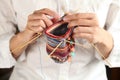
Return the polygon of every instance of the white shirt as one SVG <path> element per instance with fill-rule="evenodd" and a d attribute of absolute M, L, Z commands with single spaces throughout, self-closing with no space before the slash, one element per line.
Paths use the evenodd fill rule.
<path fill-rule="evenodd" d="M 66 0 L 1 0 L 0 3 L 0 68 L 7 68 L 12 66 L 15 65 L 15 67 L 11 77 L 10 80 L 97 80 L 107 80 L 106 76 L 105 65 L 104 61 L 102 60 L 100 56 L 96 51 L 86 40 L 82 39 L 75 40 L 84 45 L 88 45 L 88 49 L 83 48 L 78 46 L 75 46 L 75 56 L 73 57 L 71 62 L 66 62 L 62 64 L 55 63 L 47 54 L 46 51 L 46 43 L 43 37 L 37 40 L 37 43 L 31 45 L 28 49 L 24 51 L 17 62 L 16 61 L 12 56 L 9 47 L 9 42 L 12 36 L 15 35 L 16 30 L 16 26 L 21 31 L 23 31 L 26 25 L 28 15 L 32 13 L 35 9 L 36 10 L 44 8 L 48 8 L 53 10 L 57 12 L 62 16 L 63 14 L 63 10 L 58 10 L 58 7 L 64 6 L 66 10 L 70 11 L 68 10 L 74 11 L 79 9 L 78 13 L 79 12 L 81 13 L 85 12 L 89 12 L 96 13 L 98 17 L 100 25 L 103 29 L 106 25 L 105 29 L 111 33 L 113 37 L 114 42 L 114 46 L 107 60 L 109 60 L 112 65 L 112 67 L 119 67 L 120 65 L 120 36 L 119 38 L 120 32 L 120 0 L 69 0 L 69 6 L 65 6 L 67 5 Z M 56 2 L 59 1 L 59 4 Z"/>

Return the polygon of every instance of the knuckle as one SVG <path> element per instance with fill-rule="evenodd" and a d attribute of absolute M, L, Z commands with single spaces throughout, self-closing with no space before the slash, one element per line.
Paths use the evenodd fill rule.
<path fill-rule="evenodd" d="M 79 12 L 78 14 L 77 12 L 76 17 L 79 18 L 80 16 Z"/>
<path fill-rule="evenodd" d="M 45 18 L 45 15 L 44 14 L 40 14 L 41 17 L 44 18 Z"/>
<path fill-rule="evenodd" d="M 35 14 L 39 12 L 39 10 L 36 10 L 32 13 Z"/>
<path fill-rule="evenodd" d="M 98 30 L 98 28 L 97 27 L 93 27 L 92 31 L 93 29 L 93 34 L 97 32 Z"/>
<path fill-rule="evenodd" d="M 33 16 L 32 15 L 33 14 L 28 15 L 28 19 L 29 19 Z"/>
<path fill-rule="evenodd" d="M 43 31 L 43 29 L 40 25 L 39 30 L 39 31 Z"/>
<path fill-rule="evenodd" d="M 42 22 L 41 18 L 38 22 L 39 22 L 40 25 Z"/>
<path fill-rule="evenodd" d="M 48 11 L 50 9 L 46 8 L 43 8 L 42 11 Z"/>
<path fill-rule="evenodd" d="M 97 15 L 93 13 L 90 14 L 92 14 L 92 17 L 95 21 L 97 17 Z"/>
<path fill-rule="evenodd" d="M 33 30 L 37 33 L 42 31 L 42 28 L 38 27 L 39 28 L 33 28 Z"/>
<path fill-rule="evenodd" d="M 36 10 L 35 9 L 34 14 L 42 13 L 42 12 L 50 10 L 47 8 L 42 8 L 44 9 Z"/>
<path fill-rule="evenodd" d="M 97 26 L 98 28 L 99 24 L 97 20 L 96 19 L 95 22 L 95 26 Z"/>
<path fill-rule="evenodd" d="M 87 14 L 88 18 L 88 19 L 93 20 L 95 19 L 95 14 L 93 13 L 89 13 Z"/>
<path fill-rule="evenodd" d="M 95 27 L 99 26 L 99 24 L 97 20 L 92 20 L 87 22 L 90 23 L 91 26 L 95 26 Z"/>
<path fill-rule="evenodd" d="M 31 26 L 31 22 L 29 20 L 27 23 L 28 28 L 29 27 Z"/>

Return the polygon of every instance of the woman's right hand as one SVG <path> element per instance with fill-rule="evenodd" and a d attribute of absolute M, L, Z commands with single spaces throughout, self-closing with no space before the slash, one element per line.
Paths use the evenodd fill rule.
<path fill-rule="evenodd" d="M 29 15 L 28 18 L 27 24 L 25 30 L 26 31 L 30 34 L 28 35 L 32 35 L 31 36 L 35 34 L 36 33 L 42 33 L 46 27 L 48 27 L 53 24 L 52 20 L 50 18 L 54 19 L 56 21 L 60 20 L 59 19 L 59 15 L 55 12 L 49 9 L 45 8 L 44 9 L 38 10 L 34 12 L 34 13 Z"/>
<path fill-rule="evenodd" d="M 33 36 L 34 35 L 37 33 L 42 33 L 46 27 L 48 27 L 53 24 L 52 18 L 53 20 L 54 18 L 54 22 L 55 21 L 59 20 L 59 15 L 55 12 L 49 9 L 45 9 L 47 8 L 39 10 L 38 10 L 34 12 L 35 13 L 29 15 L 28 18 L 28 19 L 25 30 L 17 34 L 11 38 L 10 43 L 10 48 L 11 52 L 15 58 L 18 58 L 21 54 L 27 47 L 29 45 L 27 45 L 23 48 L 19 50 L 14 50 L 17 48 L 21 45 L 25 43 L 25 42 L 30 40 Z"/>

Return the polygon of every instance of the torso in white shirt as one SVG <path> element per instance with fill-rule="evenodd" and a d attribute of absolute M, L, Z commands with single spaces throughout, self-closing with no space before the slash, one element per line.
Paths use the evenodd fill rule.
<path fill-rule="evenodd" d="M 26 55 L 26 59 L 23 61 L 18 60 L 20 61 L 16 64 L 16 67 L 14 71 L 12 77 L 11 75 L 11 80 L 17 80 L 15 79 L 22 80 L 45 80 L 107 80 L 106 75 L 104 62 L 99 60 L 96 56 L 95 50 L 86 40 L 82 39 L 76 40 L 76 42 L 78 42 L 84 45 L 88 45 L 88 49 L 83 48 L 78 46 L 75 46 L 75 56 L 73 57 L 71 62 L 66 62 L 62 64 L 56 63 L 50 58 L 46 52 L 46 46 L 45 37 L 41 37 L 43 38 L 38 39 L 37 43 L 33 44 L 26 50 L 24 54 L 28 54 Z M 13 6 L 16 13 L 16 18 L 18 25 L 18 27 L 20 31 L 24 30 L 27 21 L 27 17 L 30 13 L 31 15 L 33 11 L 36 10 L 44 8 L 48 8 L 53 10 L 57 12 L 58 11 L 57 0 L 13 0 Z M 109 5 L 111 2 L 111 0 L 69 0 L 70 2 L 70 10 L 74 11 L 79 9 L 78 13 L 79 12 L 93 12 L 97 14 L 98 16 L 99 22 L 101 27 L 104 27 L 105 21 L 107 16 L 107 12 L 109 7 Z M 63 13 L 63 10 L 61 9 L 59 13 L 62 17 Z M 66 0 L 59 0 L 63 2 Z M 19 57 L 22 58 L 22 57 L 23 56 Z"/>

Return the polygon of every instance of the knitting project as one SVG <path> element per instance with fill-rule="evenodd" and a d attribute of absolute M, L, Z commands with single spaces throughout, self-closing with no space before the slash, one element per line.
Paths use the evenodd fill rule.
<path fill-rule="evenodd" d="M 62 63 L 66 61 L 73 55 L 74 51 L 74 44 L 73 44 L 66 42 L 66 40 L 73 41 L 75 40 L 71 37 L 72 33 L 72 29 L 68 29 L 67 27 L 68 23 L 63 22 L 65 21 L 60 21 L 51 26 L 47 28 L 45 32 L 47 39 L 46 50 L 48 54 L 49 55 L 50 55 L 53 60 L 58 63 Z M 61 45 L 51 54 L 51 53 L 61 41 L 62 41 Z"/>

